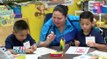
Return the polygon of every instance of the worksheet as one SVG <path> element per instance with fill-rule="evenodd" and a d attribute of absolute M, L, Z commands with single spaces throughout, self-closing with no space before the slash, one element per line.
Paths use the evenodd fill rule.
<path fill-rule="evenodd" d="M 72 46 L 67 50 L 66 54 L 87 54 L 87 53 L 89 49 L 89 47 L 76 47 Z"/>
<path fill-rule="evenodd" d="M 37 58 L 43 55 L 48 54 L 54 52 L 55 52 L 57 51 L 49 48 L 43 47 L 39 47 L 41 48 L 37 48 L 37 50 L 33 53 L 35 54 L 28 54 L 26 55 L 26 59 L 39 59 Z"/>

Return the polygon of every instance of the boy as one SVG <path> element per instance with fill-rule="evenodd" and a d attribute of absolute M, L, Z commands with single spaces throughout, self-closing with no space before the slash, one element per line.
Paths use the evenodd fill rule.
<path fill-rule="evenodd" d="M 24 43 L 28 42 L 30 43 L 28 43 L 30 47 L 29 46 L 26 50 L 26 53 L 33 53 L 36 49 L 36 43 L 35 42 L 29 34 L 28 35 L 29 29 L 28 24 L 23 20 L 19 20 L 15 22 L 13 29 L 13 33 L 7 37 L 6 41 L 5 42 L 5 47 L 13 53 L 15 53 L 13 51 L 13 47 L 20 46 L 24 46 Z"/>
<path fill-rule="evenodd" d="M 91 12 L 87 11 L 86 11 L 80 14 L 80 23 L 82 30 L 79 32 L 78 32 L 75 42 L 76 47 L 77 46 L 81 46 L 88 47 L 86 46 L 91 47 L 92 47 L 96 48 L 100 50 L 104 50 L 106 47 L 103 37 L 100 33 L 101 32 L 97 30 L 99 29 L 94 28 L 93 23 L 94 25 L 93 20 L 94 16 Z"/>
<path fill-rule="evenodd" d="M 2 46 L 0 43 L 0 48 Z"/>

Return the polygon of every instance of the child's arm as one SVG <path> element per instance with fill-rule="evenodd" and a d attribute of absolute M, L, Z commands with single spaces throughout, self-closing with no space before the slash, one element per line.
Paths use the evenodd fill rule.
<path fill-rule="evenodd" d="M 35 52 L 37 48 L 36 44 L 33 44 L 30 49 L 31 49 L 33 54 L 34 50 Z"/>
<path fill-rule="evenodd" d="M 7 38 L 5 42 L 5 47 L 8 51 L 9 50 L 13 55 L 14 53 L 12 46 L 13 48 L 13 42 L 12 44 L 11 38 Z"/>
<path fill-rule="evenodd" d="M 13 50 L 14 49 L 8 49 L 8 51 L 9 51 L 13 54 L 15 54 Z"/>
<path fill-rule="evenodd" d="M 27 54 L 31 54 L 35 52 L 37 48 L 36 43 L 34 43 L 31 47 L 25 50 L 26 55 Z"/>
<path fill-rule="evenodd" d="M 37 47 L 36 44 L 34 44 L 30 47 L 32 48 L 26 49 L 26 53 L 29 54 L 35 53 L 33 52 L 36 51 Z"/>
<path fill-rule="evenodd" d="M 89 41 L 87 44 L 88 46 L 97 48 L 98 49 L 104 51 L 106 50 L 107 52 L 107 46 L 105 45 L 105 41 L 103 37 L 99 31 L 98 30 L 94 33 L 95 35 L 96 40 L 95 38 L 96 43 L 94 42 Z"/>
<path fill-rule="evenodd" d="M 28 38 L 30 42 L 31 47 L 30 45 L 30 48 L 26 49 L 26 53 L 30 54 L 34 53 L 34 50 L 35 52 L 37 48 L 35 40 L 29 35 L 28 37 L 30 38 Z"/>
<path fill-rule="evenodd" d="M 35 51 L 37 47 L 36 48 L 36 44 L 34 44 L 30 47 L 32 48 L 26 49 L 26 52 L 25 53 L 31 54 Z M 7 49 L 13 54 L 15 54 L 13 50 L 14 49 Z"/>
<path fill-rule="evenodd" d="M 103 51 L 107 51 L 107 46 L 104 44 L 100 44 L 92 42 L 88 42 L 87 45 L 87 46 L 92 47 L 94 47 L 98 49 L 99 50 Z"/>
<path fill-rule="evenodd" d="M 104 44 L 97 44 L 96 42 L 95 46 L 96 48 L 102 51 L 107 51 L 107 46 Z"/>
<path fill-rule="evenodd" d="M 36 44 L 33 44 L 31 47 L 31 48 L 34 52 L 37 48 Z"/>

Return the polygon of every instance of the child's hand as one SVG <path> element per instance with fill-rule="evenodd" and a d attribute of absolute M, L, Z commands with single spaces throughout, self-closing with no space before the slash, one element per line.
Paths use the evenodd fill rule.
<path fill-rule="evenodd" d="M 34 44 L 31 46 L 31 50 L 32 49 L 35 51 L 37 49 L 36 44 Z"/>
<path fill-rule="evenodd" d="M 50 31 L 52 32 L 47 36 L 47 40 L 48 42 L 52 42 L 55 38 L 57 36 L 53 33 L 55 32 Z"/>
<path fill-rule="evenodd" d="M 32 54 L 34 51 L 31 49 L 26 49 L 26 53 L 28 54 Z"/>
<path fill-rule="evenodd" d="M 88 43 L 87 41 L 87 46 L 91 47 L 95 47 L 95 44 L 97 44 L 91 41 L 89 41 Z"/>
<path fill-rule="evenodd" d="M 75 46 L 79 46 L 80 44 L 81 43 L 77 40 L 74 41 Z"/>

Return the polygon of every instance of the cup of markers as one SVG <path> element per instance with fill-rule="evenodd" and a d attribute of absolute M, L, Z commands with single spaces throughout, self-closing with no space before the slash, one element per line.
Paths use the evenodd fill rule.
<path fill-rule="evenodd" d="M 17 54 L 25 54 L 26 52 L 26 48 L 22 46 L 14 46 L 13 48 L 13 52 Z"/>

